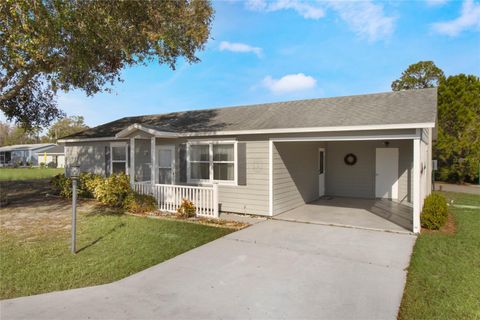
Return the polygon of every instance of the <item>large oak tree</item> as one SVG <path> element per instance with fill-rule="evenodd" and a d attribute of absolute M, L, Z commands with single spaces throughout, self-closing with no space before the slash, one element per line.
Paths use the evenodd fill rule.
<path fill-rule="evenodd" d="M 0 109 L 9 120 L 13 120 L 28 129 L 47 125 L 56 118 L 64 115 L 55 102 L 55 96 L 58 90 L 83 89 L 89 96 L 101 91 L 109 90 L 116 80 L 120 80 L 120 71 L 126 67 L 156 61 L 174 68 L 178 59 L 182 58 L 191 63 L 199 62 L 196 52 L 203 49 L 208 38 L 213 17 L 213 9 L 209 0 L 176 0 L 172 1 L 150 0 L 4 0 L 0 2 Z"/>

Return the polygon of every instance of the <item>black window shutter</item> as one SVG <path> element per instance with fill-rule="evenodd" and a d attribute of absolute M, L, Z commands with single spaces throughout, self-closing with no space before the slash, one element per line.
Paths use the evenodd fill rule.
<path fill-rule="evenodd" d="M 187 182 L 187 156 L 186 152 L 187 152 L 186 148 L 186 144 L 180 144 L 179 147 L 179 169 L 180 173 L 179 176 L 179 181 L 185 183 Z"/>
<path fill-rule="evenodd" d="M 105 176 L 109 176 L 111 171 L 110 166 L 110 148 L 109 146 L 105 146 Z"/>
<path fill-rule="evenodd" d="M 237 155 L 238 159 L 237 170 L 238 170 L 237 175 L 238 175 L 237 179 L 238 185 L 244 186 L 247 185 L 247 166 L 246 143 L 244 142 L 238 142 L 237 147 Z"/>

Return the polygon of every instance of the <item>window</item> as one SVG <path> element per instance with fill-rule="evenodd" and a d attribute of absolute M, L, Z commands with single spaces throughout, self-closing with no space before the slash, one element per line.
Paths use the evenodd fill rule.
<path fill-rule="evenodd" d="M 221 180 L 234 181 L 234 144 L 214 144 L 213 147 L 213 180 Z"/>
<path fill-rule="evenodd" d="M 236 184 L 236 142 L 202 142 L 200 143 L 192 143 L 188 145 L 188 180 L 191 181 L 212 183 L 213 182 L 220 182 L 228 184 Z"/>
<path fill-rule="evenodd" d="M 111 146 L 111 173 L 114 174 L 123 173 L 127 174 L 127 151 L 128 149 L 126 144 L 122 143 L 112 143 Z"/>
<path fill-rule="evenodd" d="M 210 180 L 210 175 L 209 170 L 210 172 L 209 148 L 209 144 L 201 144 L 197 145 L 190 145 L 190 179 L 195 180 Z"/>

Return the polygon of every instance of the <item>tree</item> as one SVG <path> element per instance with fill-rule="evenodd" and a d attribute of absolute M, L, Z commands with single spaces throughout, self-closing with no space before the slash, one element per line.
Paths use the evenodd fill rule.
<path fill-rule="evenodd" d="M 438 139 L 434 149 L 435 156 L 439 161 L 439 178 L 442 180 L 459 181 L 457 182 L 469 181 L 473 182 L 479 176 L 480 154 L 480 78 L 473 75 L 469 75 L 459 74 L 460 75 L 451 76 L 441 83 L 438 90 Z"/>
<path fill-rule="evenodd" d="M 88 127 L 84 122 L 84 116 L 72 116 L 70 117 L 66 117 L 59 120 L 49 128 L 47 135 L 51 141 L 55 141 L 60 138 L 79 132 L 88 128 Z"/>
<path fill-rule="evenodd" d="M 121 81 L 120 71 L 127 66 L 144 65 L 152 61 L 157 61 L 174 69 L 178 58 L 182 58 L 191 63 L 199 62 L 195 52 L 203 49 L 208 38 L 213 17 L 213 8 L 208 0 L 180 0 L 172 1 L 154 0 L 132 1 L 98 0 L 81 1 L 31 0 L 2 0 L 0 4 L 0 108 L 9 121 L 13 120 L 29 130 L 36 127 L 44 127 L 65 114 L 57 106 L 55 97 L 58 90 L 83 89 L 88 96 L 103 91 L 109 91 L 116 80 Z"/>
<path fill-rule="evenodd" d="M 393 91 L 429 88 L 438 87 L 439 85 L 445 78 L 443 71 L 436 66 L 433 61 L 421 61 L 411 65 L 404 71 L 399 79 L 392 82 L 391 87 Z"/>
<path fill-rule="evenodd" d="M 6 146 L 10 145 L 21 144 L 38 143 L 40 139 L 39 139 L 38 135 L 40 133 L 36 130 L 27 132 L 23 127 L 13 126 L 7 123 L 0 122 L 0 146 Z"/>

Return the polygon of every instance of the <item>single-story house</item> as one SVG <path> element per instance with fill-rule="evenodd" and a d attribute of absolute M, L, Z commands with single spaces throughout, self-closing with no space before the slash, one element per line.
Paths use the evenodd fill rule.
<path fill-rule="evenodd" d="M 50 165 L 52 162 L 56 168 L 64 168 L 65 166 L 65 159 L 64 146 L 62 145 L 52 145 L 52 146 L 48 148 L 41 151 L 37 152 L 37 158 L 39 163 L 43 163 L 46 165 Z"/>
<path fill-rule="evenodd" d="M 56 145 L 51 143 L 42 143 L 40 144 L 26 144 L 6 146 L 0 147 L 0 167 L 9 166 L 39 166 L 38 154 L 51 147 Z"/>
<path fill-rule="evenodd" d="M 127 173 L 136 189 L 154 194 L 162 208 L 170 209 L 183 197 L 191 198 L 194 203 L 204 203 L 206 197 L 215 204 L 215 211 L 274 216 L 321 198 L 330 197 L 381 199 L 407 207 L 410 231 L 420 232 L 420 213 L 424 199 L 431 191 L 432 149 L 432 132 L 436 122 L 437 108 L 437 89 L 423 89 L 406 91 L 293 101 L 122 118 L 61 139 L 65 146 L 67 173 L 70 166 L 79 165 L 81 170 L 104 175 L 121 172 Z M 209 188 L 215 189 L 214 196 L 210 197 Z"/>

